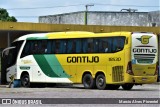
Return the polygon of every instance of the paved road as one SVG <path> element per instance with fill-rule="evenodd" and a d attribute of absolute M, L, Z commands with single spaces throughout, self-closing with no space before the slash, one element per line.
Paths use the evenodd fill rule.
<path fill-rule="evenodd" d="M 83 85 L 76 85 L 70 86 L 72 85 L 67 86 L 61 85 L 55 87 L 37 88 L 6 88 L 6 86 L 4 85 L 0 85 L 0 98 L 156 98 L 160 98 L 160 84 L 158 83 L 156 84 L 150 84 L 139 86 L 134 86 L 132 90 L 128 91 L 124 90 L 121 88 L 118 90 L 96 90 L 98 89 L 92 90 L 85 89 L 84 90 Z M 93 104 L 95 105 L 88 104 L 90 105 L 75 105 L 71 104 L 73 105 L 58 105 L 59 106 L 98 106 L 107 106 L 102 104 L 101 105 Z M 151 105 L 140 105 L 138 105 L 142 107 L 151 106 Z M 122 105 L 122 104 L 118 106 L 127 107 L 129 106 L 127 105 Z M 115 107 L 118 105 L 112 104 L 109 105 Z M 152 105 L 153 106 L 158 107 L 157 103 L 156 105 Z M 136 105 L 129 105 L 132 107 L 132 106 L 134 107 Z M 46 105 L 44 106 L 48 106 L 50 105 Z M 57 105 L 53 105 L 56 106 L 58 106 Z M 96 99 L 95 100 L 96 103 Z M 25 106 L 27 106 L 26 104 Z"/>
<path fill-rule="evenodd" d="M 148 84 L 140 86 L 134 86 L 132 90 L 128 91 L 124 90 L 121 88 L 118 90 L 100 90 L 96 89 L 92 90 L 84 89 L 82 85 L 65 86 L 61 85 L 55 87 L 41 88 L 6 88 L 6 86 L 5 85 L 1 85 L 0 88 L 0 98 L 8 97 L 15 98 L 160 98 L 160 84 L 158 83 L 156 84 Z"/>

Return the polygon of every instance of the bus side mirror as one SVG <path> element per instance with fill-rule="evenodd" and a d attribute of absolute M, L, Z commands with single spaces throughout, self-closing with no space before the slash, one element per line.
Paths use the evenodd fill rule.
<path fill-rule="evenodd" d="M 8 47 L 10 48 L 5 48 L 2 52 L 2 57 L 7 56 L 9 55 L 9 51 L 10 49 L 14 49 L 16 47 Z"/>

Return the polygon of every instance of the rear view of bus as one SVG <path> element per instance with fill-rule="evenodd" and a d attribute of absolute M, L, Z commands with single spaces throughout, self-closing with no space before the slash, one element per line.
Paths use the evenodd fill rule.
<path fill-rule="evenodd" d="M 132 33 L 132 40 L 131 47 L 132 45 L 131 51 L 131 64 L 132 64 L 130 72 L 127 72 L 131 75 L 133 75 L 133 82 L 136 84 L 140 84 L 153 83 L 157 81 L 158 69 L 158 44 L 157 35 L 156 35 L 152 33 Z"/>

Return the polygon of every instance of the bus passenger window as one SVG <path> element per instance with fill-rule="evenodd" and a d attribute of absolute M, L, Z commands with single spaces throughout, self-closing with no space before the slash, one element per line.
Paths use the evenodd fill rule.
<path fill-rule="evenodd" d="M 113 52 L 117 52 L 123 50 L 125 41 L 125 37 L 115 37 L 113 40 Z"/>
<path fill-rule="evenodd" d="M 59 40 L 60 42 L 60 50 L 59 48 L 60 52 L 58 53 L 66 53 L 66 47 L 67 45 L 66 40 Z"/>
<path fill-rule="evenodd" d="M 99 39 L 99 52 L 102 53 L 111 53 L 113 49 L 112 48 L 112 38 L 108 37 L 109 38 L 103 38 Z"/>
<path fill-rule="evenodd" d="M 98 53 L 99 51 L 99 41 L 98 40 L 100 39 L 94 39 L 93 41 L 94 47 L 93 45 L 94 50 L 93 51 L 94 53 Z"/>
<path fill-rule="evenodd" d="M 49 40 L 47 44 L 47 48 L 46 53 L 49 54 L 51 53 L 51 47 L 52 41 Z"/>
<path fill-rule="evenodd" d="M 104 45 L 104 51 L 105 53 L 109 52 L 108 42 L 104 42 L 103 47 Z"/>
<path fill-rule="evenodd" d="M 87 53 L 88 51 L 88 43 L 87 39 L 82 39 L 82 47 L 83 53 Z"/>
<path fill-rule="evenodd" d="M 88 48 L 87 52 L 90 53 L 92 52 L 92 44 L 90 43 L 88 44 Z"/>
<path fill-rule="evenodd" d="M 72 53 L 76 53 L 76 44 L 75 46 L 76 42 L 75 39 L 72 43 Z M 78 48 L 79 50 L 79 45 L 77 43 L 77 52 L 80 52 L 81 50 L 81 46 L 79 51 Z"/>
<path fill-rule="evenodd" d="M 39 45 L 41 46 L 40 50 L 40 54 L 44 54 L 47 53 L 47 40 L 41 40 L 43 41 L 39 41 Z"/>
<path fill-rule="evenodd" d="M 87 52 L 90 53 L 92 53 L 94 48 L 93 47 L 93 39 L 89 39 L 87 40 L 88 44 L 88 48 Z"/>
<path fill-rule="evenodd" d="M 55 40 L 51 40 L 51 54 L 55 54 L 56 47 L 55 42 Z"/>
<path fill-rule="evenodd" d="M 110 53 L 111 51 L 112 41 L 111 43 L 112 39 L 113 38 L 107 38 L 105 44 L 105 52 Z"/>
<path fill-rule="evenodd" d="M 71 40 L 68 40 L 67 47 L 67 54 L 72 53 L 73 48 L 72 50 L 72 48 L 74 44 L 73 45 L 73 40 L 69 39 Z"/>
<path fill-rule="evenodd" d="M 122 50 L 124 44 L 123 44 L 121 39 L 119 38 L 116 39 L 117 44 L 116 47 L 116 51 L 118 51 Z"/>
<path fill-rule="evenodd" d="M 55 42 L 55 54 L 61 53 L 60 52 L 60 42 L 61 41 L 57 40 Z"/>
<path fill-rule="evenodd" d="M 76 47 L 76 53 L 81 53 L 82 46 L 82 42 L 81 41 L 83 40 L 79 39 L 75 39 Z"/>
<path fill-rule="evenodd" d="M 103 43 L 104 42 L 102 38 L 100 39 L 99 40 L 99 53 L 103 53 L 104 52 L 104 48 Z"/>
<path fill-rule="evenodd" d="M 32 54 L 42 54 L 43 53 L 42 50 L 43 52 L 42 47 L 42 41 L 38 40 L 39 41 L 33 41 L 32 46 L 34 48 L 29 49 L 32 51 Z"/>

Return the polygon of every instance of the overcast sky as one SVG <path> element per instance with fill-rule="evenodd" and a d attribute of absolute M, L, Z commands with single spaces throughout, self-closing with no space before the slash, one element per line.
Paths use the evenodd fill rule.
<path fill-rule="evenodd" d="M 19 23 L 20 22 L 38 22 L 38 16 L 51 15 L 66 13 L 72 12 L 83 11 L 85 10 L 85 5 L 88 4 L 94 4 L 94 6 L 90 7 L 89 6 L 89 11 L 119 11 L 122 9 L 126 9 L 130 8 L 134 9 L 138 9 L 139 12 L 144 12 L 160 10 L 160 0 L 0 0 L 0 8 L 4 8 L 8 11 L 10 16 L 15 16 Z"/>

